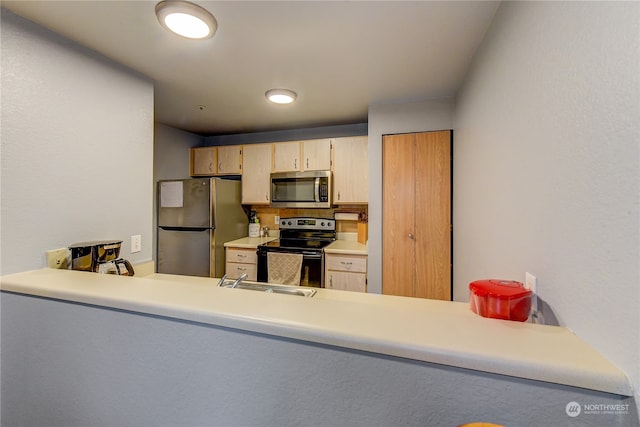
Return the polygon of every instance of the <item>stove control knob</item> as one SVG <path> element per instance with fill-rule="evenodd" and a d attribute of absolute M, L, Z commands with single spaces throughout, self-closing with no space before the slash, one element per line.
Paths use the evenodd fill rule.
<path fill-rule="evenodd" d="M 321 222 L 321 226 L 324 227 L 325 225 L 325 223 L 323 222 Z"/>
<path fill-rule="evenodd" d="M 291 226 L 292 224 L 292 222 L 290 221 L 288 221 L 288 225 Z"/>
<path fill-rule="evenodd" d="M 286 225 L 286 221 L 282 220 L 284 221 L 281 221 L 281 225 L 284 225 L 282 226 Z"/>
<path fill-rule="evenodd" d="M 330 227 L 332 226 L 332 222 L 330 220 L 328 223 L 327 221 L 327 226 Z"/>

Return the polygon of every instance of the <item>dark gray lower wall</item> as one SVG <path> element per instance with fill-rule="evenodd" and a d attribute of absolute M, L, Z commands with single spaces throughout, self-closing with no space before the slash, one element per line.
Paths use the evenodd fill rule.
<path fill-rule="evenodd" d="M 544 426 L 638 426 L 638 414 L 632 398 L 395 358 L 193 323 L 2 292 L 1 297 L 2 426 L 401 426 L 453 426 L 472 421 L 491 421 L 513 427 Z M 568 416 L 565 407 L 572 401 L 585 405 L 621 404 L 626 409 L 623 414 L 583 413 L 574 418 Z"/>

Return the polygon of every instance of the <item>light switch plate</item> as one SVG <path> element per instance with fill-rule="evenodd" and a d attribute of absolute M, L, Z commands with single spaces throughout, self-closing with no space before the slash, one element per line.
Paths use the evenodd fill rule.
<path fill-rule="evenodd" d="M 68 269 L 68 264 L 67 260 L 68 252 L 66 248 L 59 248 L 61 249 L 50 250 L 46 252 L 47 267 L 57 269 Z"/>
<path fill-rule="evenodd" d="M 141 252 L 141 235 L 134 235 L 132 236 L 131 237 L 131 253 Z"/>
<path fill-rule="evenodd" d="M 537 277 L 530 273 L 526 272 L 525 275 L 525 287 L 533 292 L 532 299 L 532 308 L 533 312 L 538 311 L 538 302 L 537 297 L 538 293 L 537 286 Z"/>

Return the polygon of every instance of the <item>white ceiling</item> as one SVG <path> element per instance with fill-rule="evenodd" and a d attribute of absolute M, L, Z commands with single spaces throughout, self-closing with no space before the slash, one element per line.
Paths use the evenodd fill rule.
<path fill-rule="evenodd" d="M 207 40 L 188 40 L 170 33 L 159 25 L 154 13 L 156 1 L 3 1 L 2 6 L 92 49 L 153 79 L 155 87 L 155 112 L 157 121 L 185 130 L 206 135 L 240 133 L 367 122 L 368 104 L 453 96 L 462 82 L 475 52 L 492 20 L 500 2 L 475 1 L 194 1 L 215 15 L 219 26 L 215 36 Z M 270 104 L 264 97 L 265 91 L 272 88 L 287 88 L 298 92 L 298 102 L 286 106 Z"/>

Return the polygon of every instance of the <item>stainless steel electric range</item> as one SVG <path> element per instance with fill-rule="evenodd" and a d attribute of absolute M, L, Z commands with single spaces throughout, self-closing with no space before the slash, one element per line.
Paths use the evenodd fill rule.
<path fill-rule="evenodd" d="M 300 284 L 303 286 L 324 287 L 324 255 L 323 248 L 336 240 L 335 222 L 334 218 L 318 218 L 297 217 L 293 218 L 281 218 L 279 223 L 280 233 L 279 239 L 258 246 L 257 251 L 258 262 L 257 279 L 262 282 L 268 282 L 268 275 L 267 256 L 268 252 L 278 252 L 302 254 L 303 258 Z"/>

